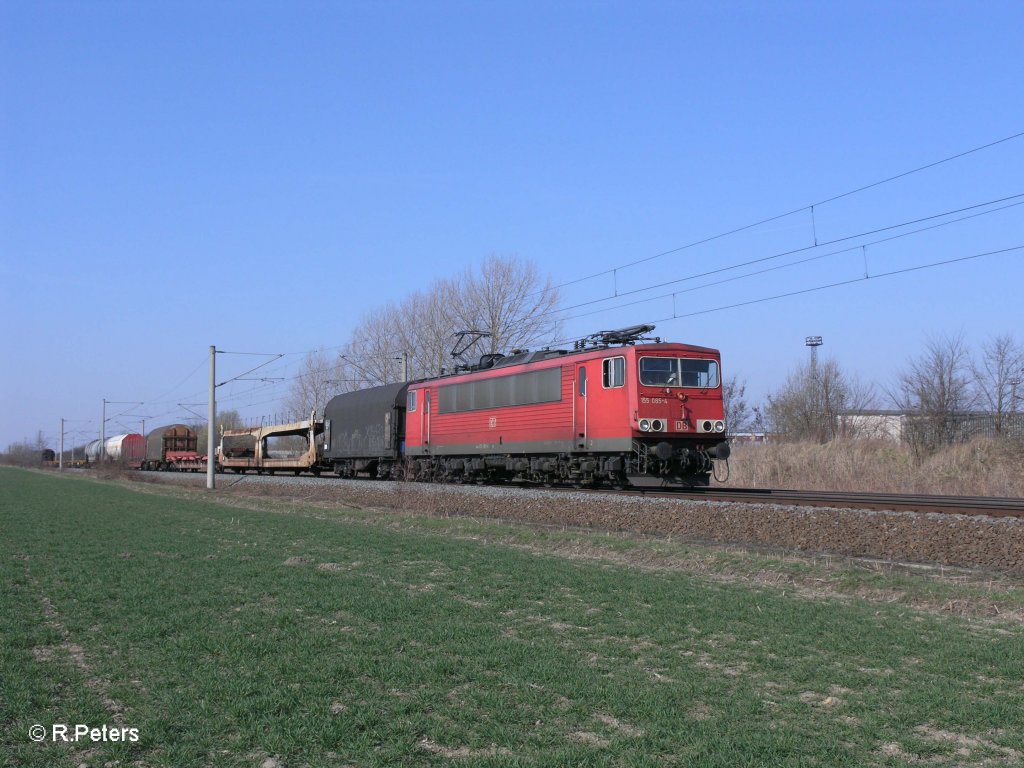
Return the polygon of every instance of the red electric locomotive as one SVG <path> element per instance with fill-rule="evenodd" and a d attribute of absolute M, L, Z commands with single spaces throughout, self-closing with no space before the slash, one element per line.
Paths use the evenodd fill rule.
<path fill-rule="evenodd" d="M 404 436 L 405 470 L 416 478 L 454 482 L 508 480 L 543 483 L 608 484 L 615 486 L 654 484 L 708 485 L 715 459 L 728 459 L 729 453 L 723 410 L 719 351 L 643 337 L 655 327 L 646 325 L 595 335 L 577 343 L 575 350 L 518 351 L 509 356 L 487 355 L 466 373 L 408 384 L 405 403 Z"/>

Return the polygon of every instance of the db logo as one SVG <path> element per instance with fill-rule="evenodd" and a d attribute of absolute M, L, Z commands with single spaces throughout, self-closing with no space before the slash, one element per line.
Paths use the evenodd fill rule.
<path fill-rule="evenodd" d="M 489 428 L 491 429 L 495 429 L 497 425 L 497 421 L 496 417 L 490 417 L 489 420 Z"/>

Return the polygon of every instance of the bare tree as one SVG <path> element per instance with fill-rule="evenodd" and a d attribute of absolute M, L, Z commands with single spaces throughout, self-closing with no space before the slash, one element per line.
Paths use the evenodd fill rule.
<path fill-rule="evenodd" d="M 462 327 L 455 330 L 473 329 L 489 334 L 485 347 L 487 353 L 507 352 L 512 349 L 553 341 L 561 326 L 554 313 L 559 301 L 557 290 L 552 285 L 550 278 L 543 280 L 536 265 L 514 256 L 490 255 L 477 271 L 468 269 L 454 281 L 446 285 L 444 291 L 446 299 L 454 309 L 455 318 Z"/>
<path fill-rule="evenodd" d="M 765 414 L 771 430 L 790 439 L 825 442 L 841 435 L 850 436 L 850 429 L 841 423 L 840 416 L 844 411 L 868 409 L 875 401 L 873 387 L 844 372 L 836 360 L 830 358 L 818 363 L 809 363 L 799 366 L 790 373 L 782 389 L 769 395 Z"/>
<path fill-rule="evenodd" d="M 991 338 L 983 347 L 980 359 L 971 363 L 971 372 L 978 405 L 991 413 L 994 420 L 994 431 L 997 436 L 1003 436 L 1006 416 L 1016 410 L 1016 390 L 1024 373 L 1024 350 L 1011 334 L 1004 334 Z"/>
<path fill-rule="evenodd" d="M 2 463 L 20 466 L 34 466 L 39 465 L 42 459 L 43 450 L 47 448 L 46 439 L 43 432 L 39 430 L 34 441 L 26 439 L 8 445 L 6 449 L 0 456 Z"/>
<path fill-rule="evenodd" d="M 240 428 L 244 427 L 244 421 L 237 410 L 218 411 L 215 424 L 215 442 L 219 442 L 220 434 L 223 430 Z M 191 425 L 197 434 L 197 449 L 200 454 L 206 454 L 208 427 L 207 421 L 196 422 Z"/>
<path fill-rule="evenodd" d="M 554 312 L 559 302 L 558 292 L 549 279 L 543 281 L 536 266 L 515 256 L 491 256 L 483 262 L 478 270 L 469 269 L 452 279 L 435 281 L 428 289 L 413 294 L 399 304 L 391 304 L 368 313 L 353 332 L 343 352 L 340 371 L 352 388 L 400 381 L 403 355 L 406 359 L 409 379 L 439 375 L 445 369 L 450 370 L 454 364 L 450 353 L 458 330 L 484 331 L 486 342 L 477 345 L 467 355 L 470 359 L 482 351 L 506 352 L 514 348 L 541 345 L 552 342 L 560 331 L 560 323 Z"/>
<path fill-rule="evenodd" d="M 925 351 L 918 357 L 910 360 L 907 367 L 899 376 L 896 384 L 889 394 L 896 407 L 912 417 L 905 433 L 914 450 L 920 455 L 933 452 L 942 446 L 952 443 L 956 437 L 957 416 L 971 409 L 976 401 L 970 385 L 970 360 L 967 347 L 961 335 L 931 337 L 926 343 Z"/>
<path fill-rule="evenodd" d="M 328 354 L 322 348 L 306 354 L 298 373 L 291 383 L 285 407 L 288 419 L 297 420 L 309 419 L 311 412 L 321 416 L 326 402 L 337 392 L 342 391 L 338 386 L 344 377 L 337 357 Z"/>
<path fill-rule="evenodd" d="M 759 412 L 757 408 L 750 405 L 746 397 L 747 381 L 736 376 L 725 378 L 722 386 L 723 406 L 725 423 L 730 433 L 734 433 L 750 431 L 759 417 Z"/>
<path fill-rule="evenodd" d="M 410 356 L 406 348 L 411 346 L 414 351 L 410 378 L 416 378 L 419 325 L 421 314 L 418 310 L 423 301 L 423 294 L 416 293 L 400 305 L 389 304 L 368 312 L 353 332 L 339 359 L 339 370 L 342 387 L 339 391 L 350 391 L 383 384 L 401 381 L 403 355 Z"/>

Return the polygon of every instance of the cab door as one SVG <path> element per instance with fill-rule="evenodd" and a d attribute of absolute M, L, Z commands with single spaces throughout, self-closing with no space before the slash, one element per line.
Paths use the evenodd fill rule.
<path fill-rule="evenodd" d="M 424 390 L 424 399 L 423 416 L 424 420 L 423 441 L 425 452 L 429 452 L 430 448 L 431 430 L 431 392 L 429 388 Z"/>
<path fill-rule="evenodd" d="M 587 368 L 583 365 L 577 366 L 574 394 L 574 432 L 573 445 L 576 450 L 585 450 L 587 439 L 587 421 L 588 417 L 587 398 L 588 383 L 587 378 Z"/>

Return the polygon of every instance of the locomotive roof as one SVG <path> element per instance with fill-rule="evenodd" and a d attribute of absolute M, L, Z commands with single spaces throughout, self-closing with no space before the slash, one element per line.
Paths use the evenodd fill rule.
<path fill-rule="evenodd" d="M 719 350 L 709 347 L 673 342 L 656 342 L 652 343 L 589 346 L 584 348 L 568 350 L 562 349 L 545 349 L 536 351 L 524 350 L 497 359 L 490 365 L 475 365 L 441 376 L 420 379 L 408 382 L 412 386 L 442 381 L 456 377 L 541 362 L 558 358 L 591 354 L 625 353 L 626 350 L 633 349 L 639 351 L 666 352 L 682 350 L 705 354 L 718 354 Z M 481 361 L 490 356 L 484 355 Z"/>
<path fill-rule="evenodd" d="M 186 435 L 189 433 L 195 434 L 195 430 L 187 425 L 179 423 L 175 423 L 155 428 L 150 431 L 146 436 L 147 440 L 155 436 L 161 438 L 167 433 L 174 430 L 173 435 L 178 436 L 177 430 L 181 430 L 181 435 Z"/>
<path fill-rule="evenodd" d="M 629 345 L 601 345 L 572 350 L 558 349 L 559 350 L 547 349 L 536 351 L 524 351 L 504 357 L 495 362 L 490 368 L 499 368 L 538 362 L 559 357 L 589 353 L 606 352 L 610 350 L 619 351 L 630 348 L 646 350 L 666 350 L 684 347 L 688 350 L 704 353 L 717 353 L 717 349 L 685 344 L 664 342 L 660 343 Z"/>
<path fill-rule="evenodd" d="M 566 355 L 573 354 L 573 352 L 568 350 L 548 350 L 532 351 L 527 350 L 500 358 L 491 368 L 499 368 L 536 362 Z"/>

